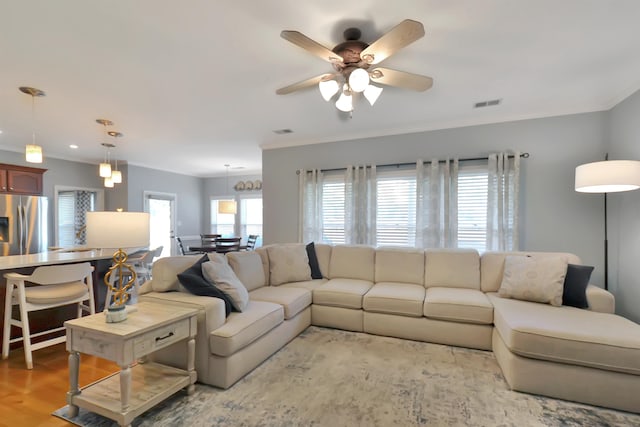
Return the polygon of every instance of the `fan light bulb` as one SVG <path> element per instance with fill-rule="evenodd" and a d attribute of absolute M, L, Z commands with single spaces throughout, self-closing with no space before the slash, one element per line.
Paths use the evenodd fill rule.
<path fill-rule="evenodd" d="M 339 90 L 339 86 L 337 81 L 332 79 L 333 80 L 320 81 L 318 86 L 322 96 L 324 100 L 328 102 Z"/>
<path fill-rule="evenodd" d="M 349 81 L 349 85 L 354 92 L 362 92 L 366 89 L 369 84 L 369 75 L 366 69 L 358 68 L 350 73 L 348 81 Z"/>
<path fill-rule="evenodd" d="M 351 92 L 348 89 L 346 84 L 345 88 L 339 98 L 335 104 L 336 108 L 344 112 L 349 112 L 353 111 L 353 104 Z"/>
<path fill-rule="evenodd" d="M 370 104 L 372 106 L 373 106 L 375 102 L 376 102 L 383 90 L 383 88 L 375 86 L 371 84 L 369 84 L 363 93 L 365 97 Z"/>

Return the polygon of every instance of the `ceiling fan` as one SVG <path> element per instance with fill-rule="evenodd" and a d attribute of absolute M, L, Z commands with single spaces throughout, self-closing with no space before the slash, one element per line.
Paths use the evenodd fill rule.
<path fill-rule="evenodd" d="M 280 37 L 331 63 L 335 72 L 322 74 L 278 89 L 275 94 L 284 95 L 313 86 L 317 84 L 323 97 L 327 101 L 331 100 L 336 94 L 340 94 L 335 104 L 338 109 L 345 112 L 353 112 L 353 93 L 362 93 L 372 106 L 375 103 L 383 89 L 372 83 L 376 83 L 418 91 L 424 91 L 432 87 L 433 79 L 429 77 L 375 66 L 396 52 L 424 36 L 425 32 L 422 23 L 412 20 L 406 19 L 371 44 L 361 41 L 361 30 L 352 27 L 344 31 L 345 41 L 337 45 L 331 50 L 297 31 L 282 31 Z"/>

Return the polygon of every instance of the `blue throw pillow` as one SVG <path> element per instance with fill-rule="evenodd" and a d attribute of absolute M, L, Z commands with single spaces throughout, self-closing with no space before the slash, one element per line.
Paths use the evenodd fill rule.
<path fill-rule="evenodd" d="M 306 245 L 306 249 L 308 257 L 308 262 L 311 272 L 311 279 L 323 279 L 322 273 L 320 269 L 315 248 L 314 242 L 312 242 Z"/>
<path fill-rule="evenodd" d="M 209 261 L 208 255 L 205 255 L 190 267 L 183 272 L 177 275 L 179 282 L 191 293 L 195 295 L 214 297 L 222 299 L 225 304 L 225 311 L 227 317 L 229 315 L 232 309 L 231 299 L 223 292 L 214 286 L 205 279 L 202 273 L 202 263 Z"/>
<path fill-rule="evenodd" d="M 586 289 L 589 283 L 590 277 L 595 267 L 592 266 L 568 264 L 564 284 L 562 305 L 571 306 L 584 309 L 589 307 L 586 293 Z"/>

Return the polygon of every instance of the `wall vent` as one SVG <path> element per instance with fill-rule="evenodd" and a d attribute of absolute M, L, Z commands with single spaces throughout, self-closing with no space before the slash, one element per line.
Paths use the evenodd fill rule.
<path fill-rule="evenodd" d="M 282 135 L 283 134 L 288 134 L 293 133 L 293 130 L 291 129 L 286 128 L 284 129 L 280 129 L 272 131 L 276 134 Z"/>
<path fill-rule="evenodd" d="M 494 100 L 489 100 L 485 101 L 477 102 L 474 104 L 474 108 L 481 108 L 495 106 L 501 104 L 502 100 L 503 99 L 492 99 Z"/>

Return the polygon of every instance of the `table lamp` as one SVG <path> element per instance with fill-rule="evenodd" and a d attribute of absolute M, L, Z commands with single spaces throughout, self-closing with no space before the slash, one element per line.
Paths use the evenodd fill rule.
<path fill-rule="evenodd" d="M 106 311 L 106 319 L 109 324 L 125 320 L 127 316 L 125 306 L 129 296 L 128 291 L 134 286 L 136 279 L 136 274 L 133 268 L 127 262 L 127 253 L 122 249 L 145 247 L 149 245 L 149 214 L 144 212 L 123 212 L 102 211 L 98 212 L 86 212 L 86 239 L 88 247 L 107 249 L 114 249 L 113 262 L 111 267 L 104 277 L 104 282 L 111 291 L 114 297 L 113 303 L 109 305 Z M 112 283 L 110 279 L 113 274 L 117 274 L 117 280 Z"/>

